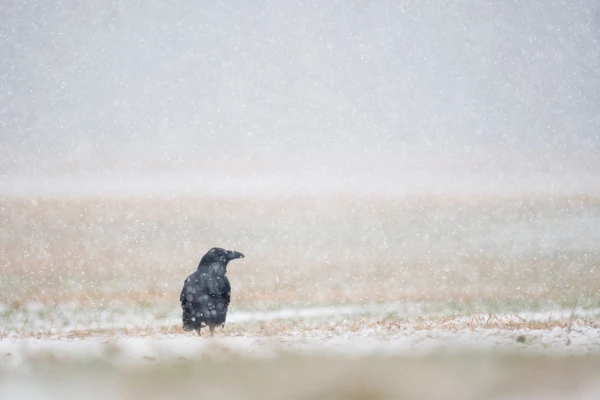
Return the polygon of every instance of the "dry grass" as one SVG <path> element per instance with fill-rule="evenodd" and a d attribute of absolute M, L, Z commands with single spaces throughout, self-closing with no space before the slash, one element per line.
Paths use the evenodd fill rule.
<path fill-rule="evenodd" d="M 558 327 L 567 329 L 575 325 L 596 328 L 600 326 L 597 320 L 592 318 L 572 318 L 565 320 L 558 320 L 550 317 L 545 320 L 529 320 L 515 314 L 504 314 L 500 315 L 492 314 L 485 315 L 473 314 L 459 315 L 434 318 L 429 318 L 425 320 L 413 322 L 407 321 L 400 321 L 384 322 L 384 327 L 389 331 L 397 331 L 408 330 L 415 331 L 439 329 L 452 331 L 463 330 L 489 329 L 496 330 L 551 330 Z"/>
<path fill-rule="evenodd" d="M 229 324 L 216 330 L 216 337 L 250 336 L 255 337 L 284 337 L 288 335 L 309 334 L 326 332 L 331 337 L 368 330 L 375 332 L 382 340 L 399 333 L 408 335 L 423 331 L 447 332 L 485 330 L 496 331 L 551 330 L 555 328 L 570 330 L 573 326 L 600 329 L 600 323 L 596 317 L 572 317 L 561 319 L 550 316 L 544 320 L 525 318 L 516 314 L 491 314 L 460 313 L 454 315 L 430 316 L 414 318 L 384 317 L 352 317 L 348 319 L 334 318 L 327 319 L 283 320 Z M 160 337 L 167 335 L 186 335 L 195 337 L 197 332 L 185 332 L 178 322 L 164 324 L 157 321 L 128 328 L 74 329 L 70 328 L 64 332 L 59 329 L 45 330 L 31 330 L 27 329 L 5 330 L 0 334 L 0 338 L 58 338 L 71 339 L 126 337 L 135 336 Z M 208 331 L 204 330 L 202 335 L 209 336 Z"/>
<path fill-rule="evenodd" d="M 204 250 L 215 245 L 245 251 L 247 258 L 230 265 L 229 274 L 234 286 L 233 300 L 238 307 L 347 303 L 358 304 L 389 301 L 467 302 L 486 301 L 557 301 L 565 304 L 582 303 L 597 304 L 600 291 L 600 198 L 494 198 L 476 199 L 428 198 L 387 199 L 383 198 L 298 198 L 259 200 L 156 199 L 0 200 L 0 302 L 18 308 L 33 302 L 51 305 L 72 302 L 82 305 L 105 306 L 116 304 L 176 304 L 183 279 L 194 270 Z"/>

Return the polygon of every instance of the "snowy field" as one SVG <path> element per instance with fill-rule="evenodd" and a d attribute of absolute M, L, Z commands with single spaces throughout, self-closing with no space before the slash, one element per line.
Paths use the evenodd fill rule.
<path fill-rule="evenodd" d="M 442 399 L 459 398 L 596 399 L 600 394 L 600 272 L 598 268 L 600 201 L 594 196 L 533 197 L 321 197 L 256 199 L 134 198 L 23 199 L 6 197 L 0 208 L 3 278 L 0 282 L 0 398 L 100 398 L 109 393 L 117 398 L 157 398 L 194 393 L 199 388 L 210 398 L 423 398 Z M 178 299 L 183 279 L 194 270 L 203 251 L 216 244 L 244 252 L 247 257 L 228 268 L 233 291 L 227 326 L 209 338 L 182 331 Z"/>
<path fill-rule="evenodd" d="M 2 367 L 10 369 L 27 368 L 29 359 L 49 357 L 56 360 L 69 361 L 108 357 L 118 363 L 138 363 L 150 360 L 170 361 L 202 356 L 218 348 L 245 355 L 270 356 L 291 351 L 365 356 L 370 354 L 391 355 L 423 355 L 440 350 L 455 352 L 474 350 L 516 351 L 531 354 L 545 354 L 563 355 L 600 353 L 600 309 L 588 310 L 576 309 L 567 311 L 506 313 L 501 315 L 493 314 L 450 314 L 428 315 L 422 313 L 422 307 L 414 306 L 412 314 L 406 306 L 337 307 L 304 309 L 286 309 L 268 312 L 245 312 L 231 313 L 227 327 L 211 337 L 206 331 L 201 339 L 196 334 L 182 333 L 178 323 L 172 325 L 172 320 L 154 320 L 149 324 L 130 315 L 114 322 L 111 329 L 98 329 L 95 323 L 88 326 L 76 324 L 62 329 L 51 328 L 48 333 L 35 333 L 24 326 L 16 332 L 4 333 L 0 349 L 6 356 Z"/>
<path fill-rule="evenodd" d="M 0 397 L 5 398 L 36 398 L 93 399 L 106 397 L 140 399 L 187 395 L 226 399 L 259 398 L 393 398 L 470 399 L 486 398 L 503 399 L 596 399 L 600 394 L 600 309 L 490 314 L 427 315 L 424 305 L 409 307 L 387 305 L 363 307 L 332 307 L 261 312 L 233 312 L 226 327 L 213 337 L 201 337 L 185 332 L 165 319 L 148 324 L 129 316 L 115 322 L 111 330 L 94 329 L 95 325 L 75 325 L 36 334 L 22 326 L 18 332 L 5 333 L 0 342 Z M 74 318 L 85 310 L 62 312 Z"/>
<path fill-rule="evenodd" d="M 30 311 L 37 330 L 24 325 L 9 333 L 5 330 L 0 343 L 0 398 L 38 398 L 93 399 L 106 397 L 140 399 L 202 394 L 206 397 L 229 399 L 256 398 L 420 398 L 443 399 L 462 398 L 595 399 L 600 393 L 600 309 L 494 314 L 429 314 L 425 304 L 389 305 L 362 307 L 327 307 L 256 312 L 232 312 L 226 329 L 218 331 L 213 338 L 183 332 L 170 318 L 176 315 L 147 323 L 153 316 L 134 313 L 115 319 L 111 329 L 100 329 L 97 323 L 85 325 L 80 317 L 92 311 L 72 309 L 58 312 L 76 324 L 42 330 L 43 314 Z M 52 326 L 57 321 L 50 317 L 45 322 Z"/>
<path fill-rule="evenodd" d="M 600 400 L 600 4 L 599 0 L 531 1 L 463 0 L 447 2 L 381 0 L 337 2 L 217 1 L 113 1 L 16 0 L 0 2 L 0 399 L 335 399 Z M 212 246 L 245 254 L 227 268 L 232 291 L 226 326 L 211 337 L 183 331 L 179 298 L 184 281 Z"/>

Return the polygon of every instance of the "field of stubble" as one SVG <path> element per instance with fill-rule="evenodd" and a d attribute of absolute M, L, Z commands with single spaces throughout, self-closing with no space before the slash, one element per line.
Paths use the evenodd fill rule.
<path fill-rule="evenodd" d="M 228 272 L 234 288 L 232 305 L 241 309 L 277 308 L 283 305 L 301 306 L 416 301 L 452 303 L 523 304 L 552 301 L 560 305 L 598 305 L 600 284 L 600 199 L 596 198 L 386 198 L 304 198 L 231 200 L 182 198 L 158 199 L 1 200 L 0 205 L 0 256 L 3 279 L 0 283 L 0 302 L 10 309 L 32 304 L 73 304 L 98 306 L 176 304 L 183 279 L 194 270 L 203 253 L 213 245 L 245 252 L 246 259 L 231 264 Z"/>
<path fill-rule="evenodd" d="M 568 398 L 595 399 L 598 393 L 600 276 L 600 197 L 497 197 L 475 198 L 424 197 L 380 198 L 372 197 L 297 197 L 264 199 L 132 198 L 42 199 L 0 200 L 0 346 L 3 354 L 0 367 L 0 395 L 7 398 L 99 398 L 107 394 L 123 399 L 158 398 L 182 395 L 230 399 L 253 398 L 433 398 Z M 184 278 L 195 269 L 206 249 L 215 246 L 241 251 L 247 256 L 228 267 L 233 289 L 228 325 L 213 338 L 194 338 L 180 329 L 179 294 Z"/>

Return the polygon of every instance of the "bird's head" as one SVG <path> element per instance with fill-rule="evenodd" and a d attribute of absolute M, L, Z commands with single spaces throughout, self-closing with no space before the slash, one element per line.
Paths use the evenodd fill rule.
<path fill-rule="evenodd" d="M 199 268 L 205 265 L 209 265 L 218 264 L 226 268 L 228 262 L 235 259 L 244 258 L 244 254 L 234 251 L 227 250 L 220 248 L 215 247 L 208 251 L 203 257 L 200 262 Z"/>

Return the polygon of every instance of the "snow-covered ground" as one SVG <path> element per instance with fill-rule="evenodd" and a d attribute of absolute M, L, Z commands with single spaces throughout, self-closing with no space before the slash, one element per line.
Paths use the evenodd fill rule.
<path fill-rule="evenodd" d="M 455 398 L 534 399 L 596 399 L 600 394 L 598 362 L 600 356 L 600 309 L 585 309 L 497 314 L 467 313 L 428 313 L 426 304 L 398 305 L 379 305 L 286 309 L 257 312 L 245 311 L 231 312 L 226 329 L 217 331 L 214 337 L 182 332 L 170 313 L 152 322 L 131 321 L 131 313 L 115 316 L 113 330 L 82 324 L 82 318 L 60 329 L 47 329 L 52 320 L 44 309 L 33 306 L 27 309 L 33 319 L 38 318 L 37 325 L 24 324 L 16 330 L 5 330 L 0 341 L 0 398 L 74 399 L 120 398 L 127 399 L 170 398 L 179 394 L 227 399 L 324 398 L 418 398 L 447 399 Z M 72 308 L 70 312 L 62 311 L 62 315 L 74 317 L 89 312 Z M 126 330 L 137 323 L 137 330 Z"/>
<path fill-rule="evenodd" d="M 49 357 L 63 361 L 84 361 L 97 358 L 106 358 L 119 363 L 143 363 L 159 360 L 164 361 L 199 357 L 218 349 L 243 355 L 270 356 L 283 352 L 296 352 L 321 354 L 328 353 L 352 356 L 381 355 L 425 355 L 436 351 L 453 352 L 476 350 L 526 351 L 531 353 L 572 354 L 600 353 L 600 329 L 589 326 L 577 326 L 570 329 L 556 327 L 549 330 L 517 329 L 513 330 L 477 328 L 450 331 L 444 328 L 434 328 L 430 330 L 408 330 L 391 334 L 382 326 L 353 330 L 342 327 L 327 330 L 319 329 L 302 331 L 294 330 L 273 336 L 255 336 L 242 334 L 228 337 L 220 336 L 199 338 L 194 334 L 160 334 L 150 337 L 146 335 L 132 336 L 105 336 L 85 338 L 6 338 L 0 341 L 0 351 L 4 356 L 3 368 L 26 368 L 30 359 Z"/>
<path fill-rule="evenodd" d="M 214 337 L 198 336 L 194 333 L 181 333 L 175 315 L 167 315 L 156 321 L 131 321 L 132 315 L 122 315 L 113 320 L 109 330 L 97 324 L 86 325 L 76 319 L 76 323 L 59 329 L 51 327 L 52 319 L 45 319 L 46 327 L 42 318 L 32 324 L 37 330 L 23 323 L 22 327 L 4 333 L 0 345 L 4 368 L 27 368 L 30 359 L 49 358 L 63 361 L 105 359 L 118 363 L 145 363 L 158 360 L 165 361 L 200 357 L 216 350 L 242 355 L 271 356 L 284 352 L 316 354 L 330 353 L 350 356 L 383 355 L 425 355 L 436 351 L 455 352 L 474 350 L 497 351 L 513 351 L 540 354 L 600 354 L 600 309 L 586 309 L 502 314 L 454 314 L 424 315 L 419 313 L 420 305 L 407 306 L 401 313 L 397 305 L 385 305 L 307 308 L 255 312 L 243 311 L 231 313 L 226 330 L 219 330 Z M 127 331 L 119 329 L 130 327 L 137 322 L 139 330 Z M 414 310 L 413 318 L 407 318 L 406 309 Z M 79 314 L 72 309 L 71 316 Z"/>

